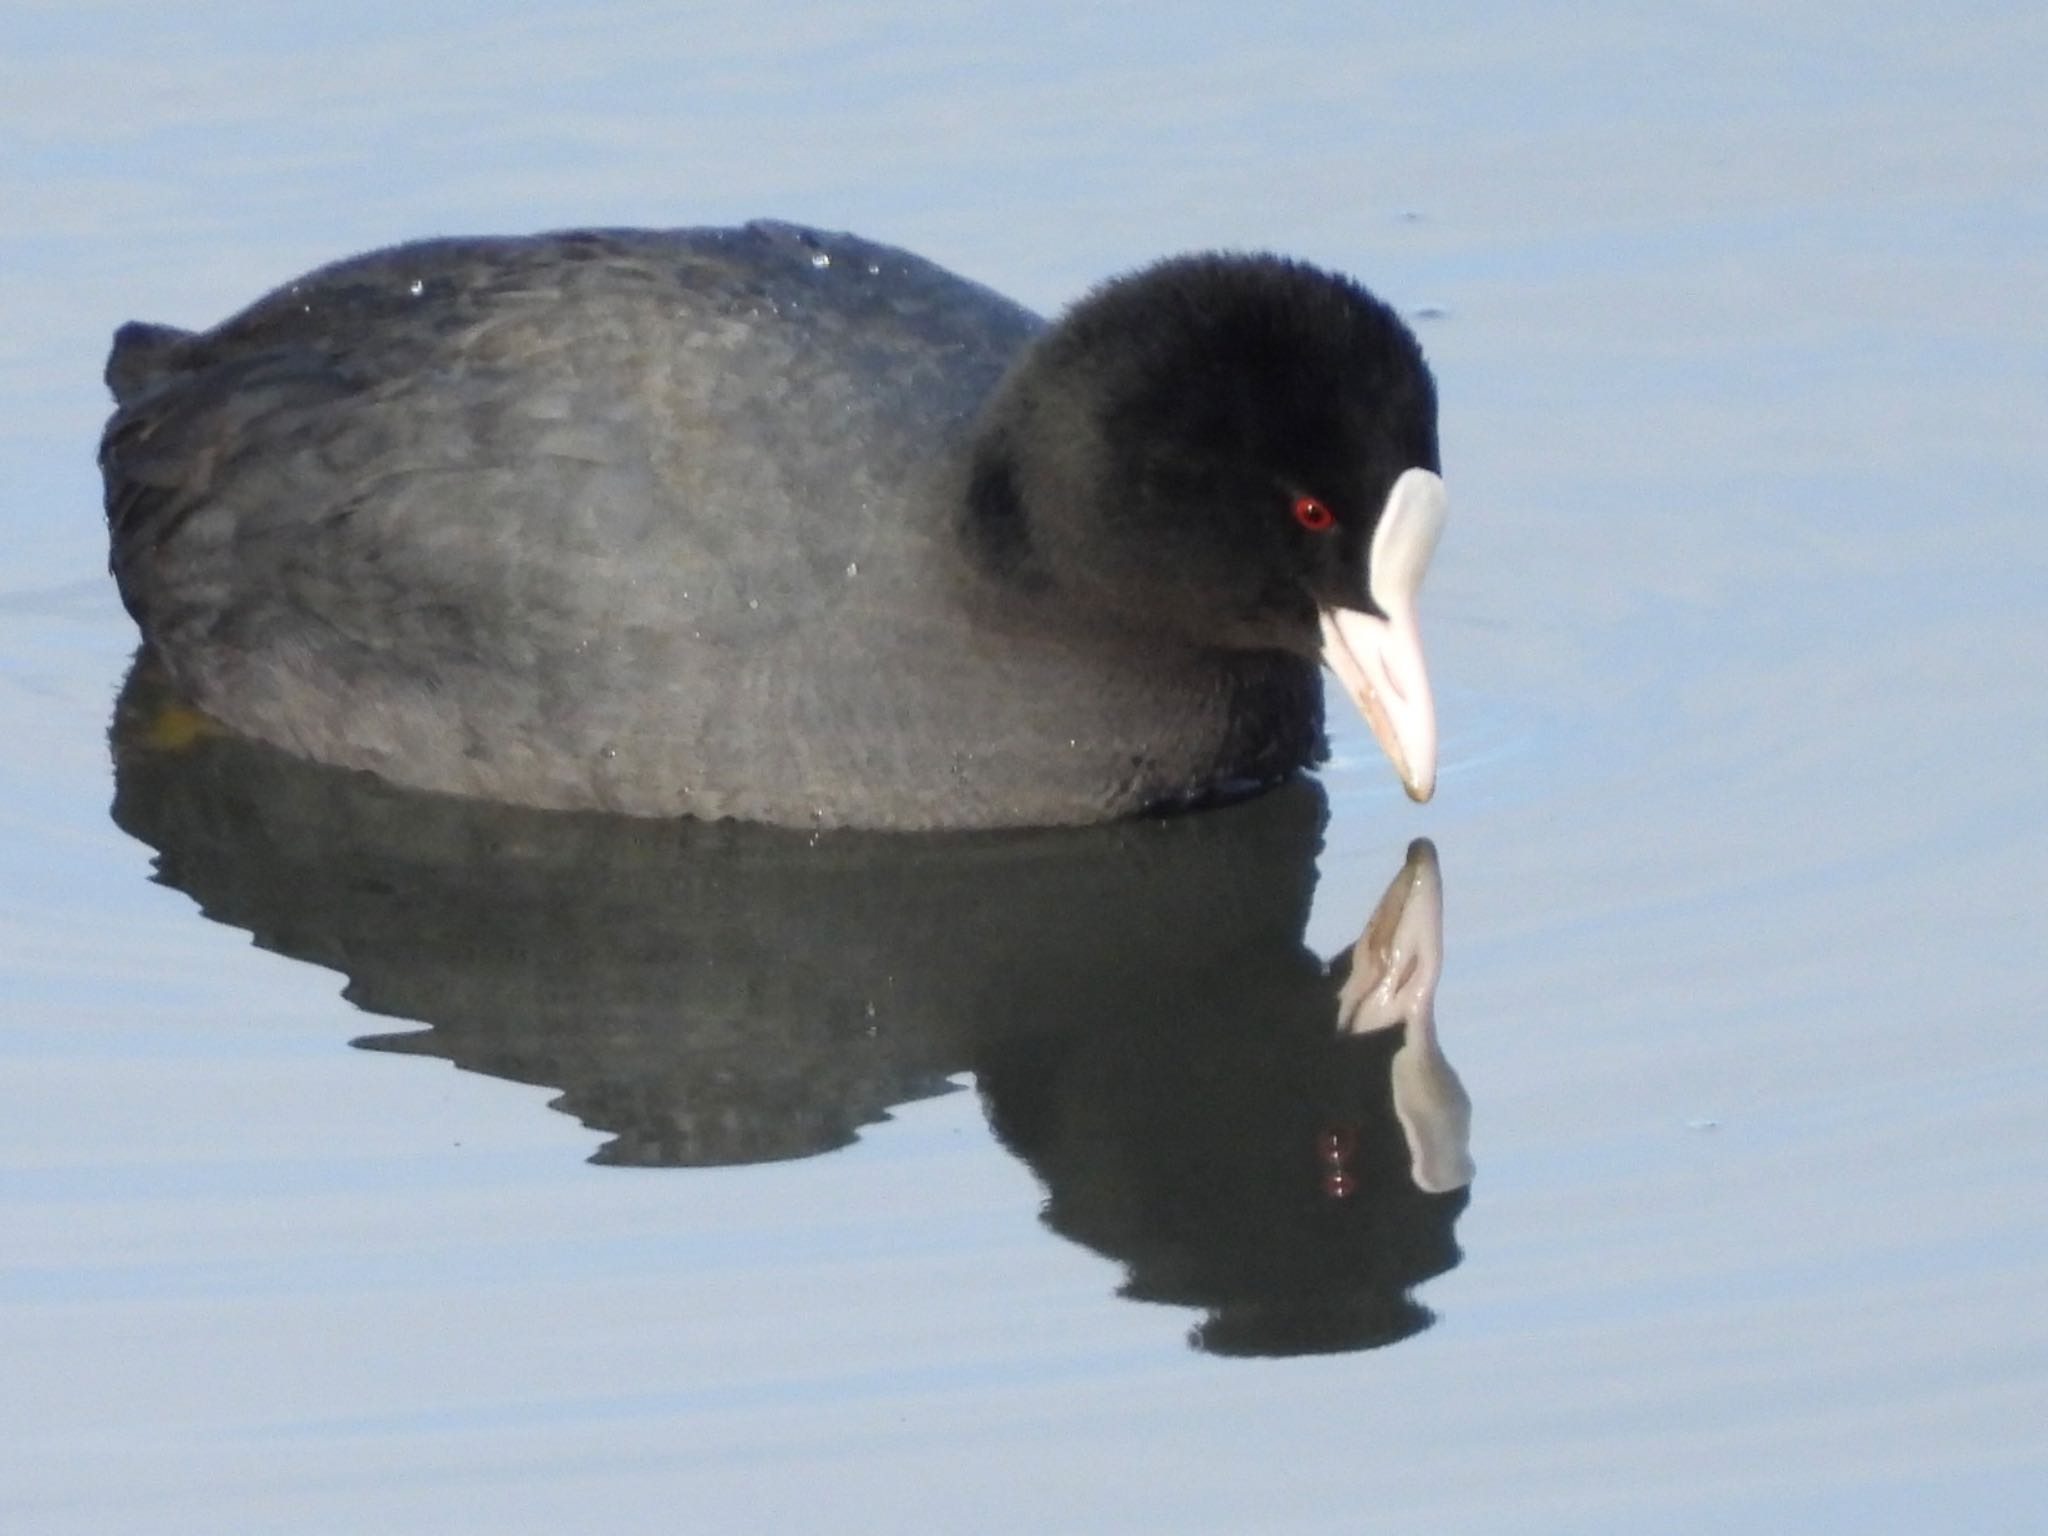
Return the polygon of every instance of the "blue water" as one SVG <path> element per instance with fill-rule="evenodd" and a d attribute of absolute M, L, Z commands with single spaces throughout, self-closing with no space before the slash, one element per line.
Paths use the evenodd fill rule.
<path fill-rule="evenodd" d="M 2014 4 L 1954 14 L 1696 5 L 1572 18 L 1520 8 L 793 6 L 142 6 L 17 6 L 0 70 L 0 464 L 9 548 L 0 577 L 0 1462 L 0 1525 L 34 1533 L 684 1530 L 1439 1531 L 2034 1531 L 2048 1497 L 2048 1116 L 2044 474 L 2048 13 Z M 977 956 L 993 1004 L 881 1015 L 876 1035 L 798 1027 L 852 966 L 842 930 L 779 928 L 796 987 L 704 1073 L 661 1035 L 523 1034 L 469 971 L 385 969 L 367 928 L 339 955 L 317 915 L 200 915 L 194 849 L 259 862 L 264 848 L 186 841 L 183 885 L 113 823 L 108 729 L 133 638 L 104 574 L 93 454 L 106 335 L 128 317 L 205 324 L 316 261 L 412 235 L 767 216 L 849 227 L 920 251 L 1046 309 L 1130 264 L 1185 247 L 1265 245 L 1351 270 L 1412 314 L 1441 381 L 1452 519 L 1422 603 L 1446 746 L 1438 799 L 1408 806 L 1362 728 L 1341 726 L 1304 943 L 1319 958 L 1348 951 L 1417 835 L 1443 863 L 1442 1049 L 1470 1096 L 1476 1181 L 1450 1221 L 1456 1260 L 1405 1288 L 1430 1324 L 1384 1347 L 1299 1359 L 1227 1359 L 1190 1347 L 1200 1308 L 1132 1299 L 1120 1208 L 1114 1156 L 1149 1145 L 1080 1074 L 1090 1134 L 1020 1153 L 990 1128 L 1002 1000 L 1057 982 L 1070 959 L 1048 927 Z M 690 1119 L 735 1071 L 768 1102 L 851 1104 L 850 1146 L 731 1167 L 593 1164 L 622 1136 L 747 1136 L 758 1126 Z M 309 902 L 356 850 L 305 822 Z M 1125 1093 L 1176 1081 L 1170 1011 Z M 1207 1014 L 1187 1017 L 1186 1060 L 1246 1061 Z M 587 990 L 622 974 L 597 947 L 564 974 Z M 350 1048 L 430 1025 L 408 1054 Z M 1139 945 L 1174 929 L 1125 915 Z"/>

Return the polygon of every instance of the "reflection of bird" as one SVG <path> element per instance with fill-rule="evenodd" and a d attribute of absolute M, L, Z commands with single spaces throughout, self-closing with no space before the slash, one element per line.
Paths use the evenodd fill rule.
<path fill-rule="evenodd" d="M 1089 822 L 1277 780 L 1321 753 L 1320 655 L 1353 694 L 1417 798 L 1434 785 L 1435 729 L 1413 605 L 1442 517 L 1433 384 L 1414 339 L 1393 312 L 1350 281 L 1272 257 L 1197 257 L 1168 262 L 1101 288 L 1053 325 L 908 253 L 845 236 L 767 222 L 734 229 L 434 241 L 377 252 L 308 274 L 203 334 L 132 324 L 119 332 L 107 374 L 119 402 L 102 444 L 115 575 L 145 637 L 187 698 L 232 728 L 314 759 L 370 769 L 398 783 L 529 805 L 749 818 L 795 826 L 968 827 Z"/>
<path fill-rule="evenodd" d="M 1353 958 L 1328 972 L 1301 943 L 1325 807 L 1309 780 L 1203 816 L 1142 819 L 1094 828 L 916 838 L 534 811 L 403 790 L 194 724 L 146 661 L 123 692 L 114 728 L 117 822 L 159 850 L 159 878 L 268 948 L 341 971 L 357 1007 L 426 1026 L 358 1042 L 559 1090 L 556 1106 L 608 1135 L 597 1161 L 654 1165 L 758 1162 L 828 1151 L 901 1104 L 974 1071 L 996 1131 L 1047 1183 L 1050 1225 L 1127 1265 L 1127 1294 L 1206 1308 L 1200 1342 L 1219 1351 L 1356 1347 L 1397 1337 L 1426 1320 L 1406 1290 L 1456 1261 L 1451 1229 L 1463 1192 L 1426 1193 L 1409 1173 L 1416 1138 L 1448 1144 L 1442 1059 L 1401 1015 L 1401 987 L 1380 990 L 1383 1029 L 1360 1034 L 1350 979 L 1386 958 L 1432 955 L 1415 920 L 1377 917 Z M 1419 844 L 1390 894 L 1422 913 L 1436 877 Z M 1320 1133 L 1346 1130 L 1345 1193 L 1329 1195 Z M 1397 1046 L 1436 1063 L 1402 1089 Z M 1402 963 L 1398 975 L 1434 983 L 1433 967 Z"/>
<path fill-rule="evenodd" d="M 1439 877 L 1433 847 L 1418 841 L 1354 950 L 1334 970 L 1345 990 L 1388 960 L 1388 938 L 1398 930 L 1412 947 L 1391 986 L 1379 988 L 1385 1017 L 1357 1034 L 1351 1006 L 1333 1006 L 1331 980 L 1302 955 L 1269 954 L 1257 968 L 1192 969 L 1162 981 L 1177 990 L 1160 1008 L 1091 1020 L 1088 1027 L 998 1043 L 979 1064 L 979 1081 L 997 1132 L 1046 1182 L 1048 1225 L 1127 1265 L 1126 1297 L 1206 1308 L 1193 1337 L 1201 1348 L 1224 1354 L 1284 1354 L 1369 1348 L 1408 1336 L 1430 1320 L 1408 1291 L 1458 1261 L 1451 1226 L 1466 1202 L 1465 1096 L 1435 1043 L 1431 1004 L 1441 950 Z"/>

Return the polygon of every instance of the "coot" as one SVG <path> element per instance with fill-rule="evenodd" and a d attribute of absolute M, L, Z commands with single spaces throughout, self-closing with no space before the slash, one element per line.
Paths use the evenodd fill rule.
<path fill-rule="evenodd" d="M 1415 622 L 1415 594 L 1443 520 L 1433 381 L 1414 337 L 1390 309 L 1349 279 L 1266 254 L 1182 256 L 1104 284 L 1052 323 L 915 255 L 848 235 L 762 221 L 733 229 L 597 230 L 404 244 L 318 269 L 204 333 L 131 323 L 118 332 L 106 375 L 118 403 L 101 445 L 114 576 L 147 644 L 183 695 L 231 729 L 313 759 L 368 770 L 409 786 L 543 807 L 905 829 L 1082 823 L 1219 798 L 1284 777 L 1323 755 L 1319 658 L 1359 704 L 1415 799 L 1433 790 L 1436 728 Z"/>

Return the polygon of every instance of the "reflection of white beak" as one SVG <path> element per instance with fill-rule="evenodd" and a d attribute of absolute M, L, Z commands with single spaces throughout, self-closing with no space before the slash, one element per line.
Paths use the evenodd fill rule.
<path fill-rule="evenodd" d="M 1400 475 L 1389 493 L 1369 552 L 1368 591 L 1384 617 L 1355 609 L 1325 607 L 1321 612 L 1324 660 L 1360 709 L 1414 801 L 1427 801 L 1435 788 L 1437 751 L 1436 722 L 1416 619 L 1416 594 L 1442 530 L 1446 508 L 1443 481 L 1429 470 L 1411 469 Z"/>
<path fill-rule="evenodd" d="M 1412 1179 L 1421 1190 L 1433 1194 L 1464 1187 L 1475 1175 L 1469 1152 L 1470 1101 L 1437 1043 L 1433 1003 L 1442 967 L 1442 887 L 1437 857 L 1430 841 L 1420 838 L 1410 846 L 1407 861 L 1386 892 L 1353 949 L 1351 971 L 1339 995 L 1338 1028 L 1345 1033 L 1362 1034 L 1405 1024 L 1405 1036 L 1390 1065 L 1394 1107 L 1410 1152 Z"/>

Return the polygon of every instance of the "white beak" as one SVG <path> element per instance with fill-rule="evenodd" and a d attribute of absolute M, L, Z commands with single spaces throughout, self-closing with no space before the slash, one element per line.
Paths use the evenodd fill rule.
<path fill-rule="evenodd" d="M 1437 755 L 1436 722 L 1416 618 L 1416 594 L 1440 535 L 1447 509 L 1442 479 L 1427 470 L 1411 469 L 1401 474 L 1390 491 L 1369 551 L 1369 593 L 1384 617 L 1355 609 L 1328 607 L 1321 610 L 1322 657 L 1365 717 L 1413 800 L 1426 801 L 1434 791 Z"/>

